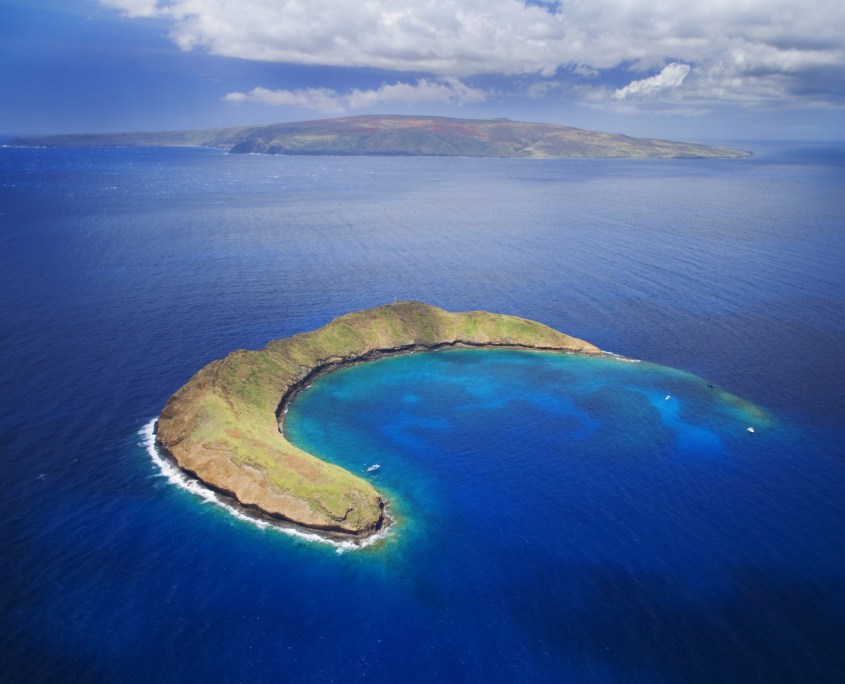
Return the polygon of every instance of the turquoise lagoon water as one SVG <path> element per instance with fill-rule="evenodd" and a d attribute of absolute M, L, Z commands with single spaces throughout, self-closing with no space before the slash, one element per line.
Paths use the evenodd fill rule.
<path fill-rule="evenodd" d="M 750 160 L 578 161 L 257 157 L 178 149 L 0 149 L 0 479 L 0 680 L 12 682 L 337 682 L 342 681 L 839 682 L 845 679 L 845 429 L 845 340 L 843 148 L 760 147 Z M 422 300 L 455 311 L 481 309 L 529 317 L 641 362 L 507 351 L 463 350 L 390 358 L 323 376 L 293 402 L 286 427 L 295 441 L 369 478 L 389 498 L 396 523 L 381 542 L 355 552 L 290 536 L 240 520 L 165 477 L 145 446 L 151 424 L 169 396 L 202 366 L 226 353 L 318 327 L 339 314 L 397 299 Z"/>
<path fill-rule="evenodd" d="M 404 636 L 388 638 L 404 666 L 445 656 L 448 670 L 467 680 L 575 679 L 614 680 L 629 676 L 644 681 L 704 679 L 754 680 L 775 663 L 786 664 L 777 630 L 790 631 L 798 649 L 822 653 L 826 636 L 813 632 L 806 614 L 821 608 L 810 584 L 799 591 L 766 580 L 774 567 L 784 576 L 814 575 L 828 563 L 826 544 L 835 542 L 815 526 L 835 529 L 837 489 L 816 456 L 807 461 L 805 437 L 758 409 L 687 373 L 651 364 L 615 359 L 514 351 L 461 350 L 392 358 L 326 375 L 296 399 L 287 418 L 291 439 L 369 478 L 393 500 L 397 522 L 381 545 L 367 551 L 399 584 L 400 614 L 428 614 L 433 627 L 420 642 L 404 645 Z M 832 509 L 826 522 L 808 512 L 808 500 L 822 497 Z M 827 674 L 821 661 L 803 675 L 823 679 Z M 769 625 L 758 633 L 750 624 Z"/>

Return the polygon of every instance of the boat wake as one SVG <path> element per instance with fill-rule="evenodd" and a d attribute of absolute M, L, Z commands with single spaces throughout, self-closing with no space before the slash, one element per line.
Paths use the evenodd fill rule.
<path fill-rule="evenodd" d="M 297 529 L 276 524 L 249 516 L 228 503 L 219 495 L 188 476 L 175 465 L 161 455 L 155 444 L 155 431 L 156 419 L 154 418 L 144 425 L 138 433 L 142 439 L 142 445 L 159 471 L 159 476 L 166 478 L 170 483 L 190 492 L 205 502 L 222 508 L 239 520 L 253 525 L 263 530 L 267 529 L 305 540 L 334 547 L 339 554 L 369 547 L 381 541 L 389 534 L 390 528 L 359 541 L 340 541 L 328 539 L 315 533 L 310 533 Z"/>
<path fill-rule="evenodd" d="M 616 353 L 602 350 L 601 354 L 606 357 L 611 358 L 618 361 L 637 364 L 643 362 L 639 359 L 629 357 Z"/>

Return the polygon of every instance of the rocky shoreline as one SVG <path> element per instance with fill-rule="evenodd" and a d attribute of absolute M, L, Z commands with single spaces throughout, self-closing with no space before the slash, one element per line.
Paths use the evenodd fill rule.
<path fill-rule="evenodd" d="M 193 480 L 199 485 L 207 490 L 222 507 L 240 514 L 244 518 L 259 524 L 266 524 L 282 531 L 292 533 L 305 538 L 318 539 L 336 543 L 366 541 L 386 530 L 393 523 L 393 519 L 389 514 L 389 502 L 383 501 L 383 523 L 367 535 L 357 535 L 346 533 L 340 530 L 311 528 L 300 524 L 284 516 L 266 511 L 256 505 L 241 502 L 235 492 L 220 487 L 203 479 L 196 473 L 182 467 L 173 455 L 157 438 L 158 423 L 156 419 L 154 429 L 154 448 L 162 460 L 178 469 L 182 474 Z"/>
<path fill-rule="evenodd" d="M 315 331 L 277 340 L 257 352 L 237 351 L 200 369 L 166 404 L 157 422 L 156 445 L 162 455 L 244 514 L 262 521 L 335 540 L 363 540 L 382 531 L 391 523 L 385 500 L 369 482 L 294 446 L 284 435 L 284 414 L 294 397 L 318 377 L 335 369 L 393 355 L 452 348 L 511 348 L 591 354 L 602 353 L 594 346 L 530 320 L 483 312 L 451 313 L 422 303 L 402 302 L 344 315 Z"/>

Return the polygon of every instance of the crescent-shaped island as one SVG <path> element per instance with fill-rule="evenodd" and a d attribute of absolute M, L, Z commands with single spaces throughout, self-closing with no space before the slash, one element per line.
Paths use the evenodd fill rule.
<path fill-rule="evenodd" d="M 527 319 L 484 312 L 453 313 L 419 302 L 401 302 L 343 315 L 317 330 L 273 341 L 259 351 L 238 350 L 202 368 L 168 400 L 157 421 L 156 444 L 162 455 L 173 460 L 179 468 L 250 515 L 336 539 L 363 539 L 382 530 L 389 521 L 385 511 L 386 502 L 370 482 L 291 444 L 284 436 L 283 417 L 292 397 L 318 375 L 344 365 L 364 362 L 381 356 L 454 347 L 505 347 L 589 354 L 601 354 L 596 346 Z"/>

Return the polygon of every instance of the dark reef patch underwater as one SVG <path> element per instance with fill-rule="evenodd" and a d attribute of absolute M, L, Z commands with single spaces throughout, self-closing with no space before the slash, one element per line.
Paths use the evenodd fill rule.
<path fill-rule="evenodd" d="M 845 249 L 845 154 L 786 146 L 762 149 L 750 160 L 644 161 L 255 157 L 176 149 L 0 149 L 0 383 L 2 387 L 0 537 L 0 680 L 11 682 L 449 681 L 612 682 L 841 682 L 845 677 L 845 389 L 842 255 Z M 484 309 L 524 316 L 645 362 L 501 350 L 454 350 L 388 358 L 324 375 L 292 402 L 286 423 L 290 439 L 370 479 L 391 499 L 398 522 L 383 541 L 353 552 L 246 523 L 171 484 L 149 458 L 144 433 L 169 396 L 201 366 L 232 351 L 316 328 L 340 314 L 397 300 L 424 300 L 454 311 Z"/>

